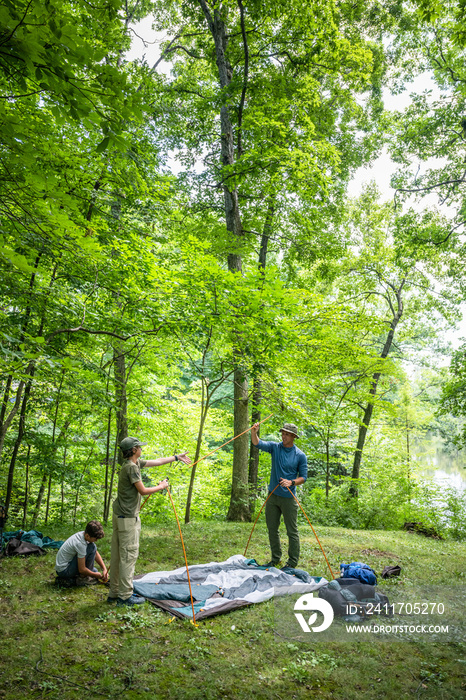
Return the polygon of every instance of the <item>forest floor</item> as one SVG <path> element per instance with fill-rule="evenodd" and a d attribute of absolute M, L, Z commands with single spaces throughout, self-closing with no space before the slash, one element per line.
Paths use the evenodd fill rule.
<path fill-rule="evenodd" d="M 466 694 L 465 616 L 466 543 L 428 539 L 420 535 L 403 532 L 361 531 L 319 526 L 318 535 L 335 572 L 341 562 L 365 561 L 379 574 L 386 564 L 400 564 L 401 577 L 379 582 L 378 588 L 395 603 L 404 591 L 425 600 L 425 585 L 433 586 L 436 604 L 445 591 L 446 599 L 457 603 L 449 604 L 448 615 L 455 615 L 459 633 L 447 642 L 439 634 L 399 640 L 388 637 L 343 638 L 328 642 L 311 633 L 304 643 L 281 635 L 273 600 L 199 622 L 199 626 L 171 617 L 148 603 L 133 610 L 107 605 L 107 588 L 101 584 L 87 588 L 59 589 L 54 584 L 54 550 L 41 557 L 0 559 L 0 611 L 2 618 L 0 653 L 0 700 L 39 698 L 74 700 L 82 697 L 135 699 L 164 698 L 176 700 L 275 698 L 279 700 L 315 697 L 342 700 L 363 700 L 411 698 L 464 698 Z M 252 525 L 220 522 L 196 522 L 182 527 L 190 564 L 221 560 L 243 552 Z M 184 564 L 179 536 L 172 525 L 148 525 L 143 522 L 140 552 L 136 573 L 173 569 Z M 302 547 L 300 566 L 313 575 L 329 577 L 327 567 L 312 533 L 303 523 L 300 527 Z M 269 557 L 266 529 L 263 523 L 257 526 L 248 554 L 262 564 Z M 68 525 L 36 528 L 54 539 L 65 539 L 77 529 Z M 99 550 L 108 565 L 111 536 L 109 527 L 106 537 L 99 542 Z"/>

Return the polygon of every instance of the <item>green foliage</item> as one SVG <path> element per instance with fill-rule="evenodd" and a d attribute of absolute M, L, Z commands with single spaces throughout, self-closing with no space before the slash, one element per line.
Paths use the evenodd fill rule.
<path fill-rule="evenodd" d="M 447 216 L 384 204 L 372 184 L 353 202 L 344 195 L 353 172 L 376 155 L 388 134 L 395 155 L 405 166 L 412 151 L 425 160 L 435 146 L 457 173 L 464 156 L 451 143 L 462 107 L 461 51 L 445 30 L 457 10 L 442 9 L 436 48 L 419 14 L 399 4 L 303 3 L 205 5 L 227 26 L 227 87 L 220 87 L 214 35 L 198 2 L 140 3 L 33 2 L 4 3 L 0 11 L 2 52 L 0 58 L 0 353 L 3 361 L 0 376 L 0 485 L 11 497 L 11 516 L 26 523 L 46 509 L 48 522 L 60 522 L 70 510 L 79 519 L 106 517 L 114 493 L 119 430 L 145 436 L 151 457 L 185 449 L 203 455 L 233 435 L 233 370 L 262 381 L 262 411 L 275 414 L 267 429 L 274 439 L 282 419 L 299 423 L 317 490 L 312 504 L 324 513 L 327 499 L 333 503 L 336 521 L 375 527 L 400 525 L 412 486 L 403 425 L 414 435 L 439 425 L 410 394 L 402 362 L 432 363 L 429 351 L 443 352 L 442 325 L 455 323 L 464 290 L 454 281 L 463 265 L 463 247 Z M 452 92 L 453 113 L 443 98 L 433 107 L 428 95 L 415 99 L 405 116 L 383 114 L 382 87 L 392 69 L 407 78 L 415 71 L 402 54 L 405 47 L 409 55 L 436 56 L 435 79 Z M 193 486 L 192 517 L 222 519 L 227 511 L 233 460 L 231 445 L 199 465 Z M 143 61 L 127 62 L 131 23 L 153 12 L 155 29 L 169 33 L 160 48 L 172 71 L 162 75 Z M 347 480 L 363 408 L 372 401 L 377 426 L 370 429 L 357 510 L 346 504 Z M 224 183 L 237 194 L 242 234 L 234 238 L 225 223 Z M 403 287 L 403 315 L 390 356 L 381 357 L 398 290 Z M 187 500 L 189 471 L 167 470 L 180 511 Z M 233 156 L 223 161 L 219 115 L 226 108 L 233 132 Z M 147 506 L 148 517 L 161 523 L 172 517 L 168 500 L 157 496 Z M 461 359 L 452 366 L 459 379 L 444 406 L 461 416 Z M 260 458 L 258 495 L 265 494 L 270 462 Z M 241 275 L 229 268 L 228 254 L 241 257 Z M 382 473 L 383 458 L 394 468 L 397 485 Z M 450 439 L 457 425 L 443 417 L 443 435 Z M 386 50 L 388 30 L 400 52 Z M 370 393 L 374 375 L 380 375 L 377 395 Z M 461 183 L 448 195 L 460 202 Z M 400 507 L 388 513 L 390 499 L 399 499 Z M 259 267 L 257 255 L 267 244 L 267 253 Z M 124 357 L 123 381 L 115 364 Z M 167 474 L 156 471 L 149 476 L 154 482 Z M 407 184 L 407 167 L 396 182 Z"/>

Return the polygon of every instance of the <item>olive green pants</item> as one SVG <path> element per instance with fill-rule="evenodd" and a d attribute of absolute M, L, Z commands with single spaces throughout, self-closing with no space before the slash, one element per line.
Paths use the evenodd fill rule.
<path fill-rule="evenodd" d="M 300 544 L 297 524 L 298 504 L 294 498 L 283 497 L 272 494 L 266 504 L 266 522 L 268 530 L 271 553 L 271 560 L 276 563 L 280 561 L 282 554 L 279 532 L 279 527 L 282 514 L 285 525 L 289 542 L 288 547 L 288 558 L 287 565 L 293 568 L 297 567 L 300 551 Z"/>
<path fill-rule="evenodd" d="M 129 598 L 133 593 L 133 577 L 139 551 L 139 538 L 141 527 L 141 522 L 139 516 L 131 518 L 120 518 L 113 514 L 112 522 L 113 530 L 111 547 L 110 580 L 109 597 L 119 597 L 125 600 Z"/>

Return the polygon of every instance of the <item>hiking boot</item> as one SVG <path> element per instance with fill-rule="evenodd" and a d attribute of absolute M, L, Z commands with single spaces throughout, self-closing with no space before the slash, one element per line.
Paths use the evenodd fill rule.
<path fill-rule="evenodd" d="M 119 606 L 126 605 L 130 606 L 143 604 L 147 601 L 144 597 L 136 595 L 137 594 L 133 594 L 127 599 L 123 599 L 119 597 L 117 599 L 117 605 Z"/>
<path fill-rule="evenodd" d="M 81 587 L 85 586 L 89 586 L 97 584 L 97 580 L 95 577 L 87 576 L 77 576 L 76 579 L 76 586 Z"/>
<path fill-rule="evenodd" d="M 281 562 L 279 561 L 273 562 L 275 561 L 271 561 L 263 565 L 266 568 L 270 568 L 272 567 L 279 568 L 279 566 Z"/>

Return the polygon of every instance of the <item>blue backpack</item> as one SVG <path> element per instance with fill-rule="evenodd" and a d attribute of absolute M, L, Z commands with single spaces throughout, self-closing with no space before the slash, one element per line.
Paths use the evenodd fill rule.
<path fill-rule="evenodd" d="M 357 579 L 363 583 L 371 585 L 377 585 L 377 578 L 373 569 L 366 564 L 361 562 L 353 562 L 349 564 L 340 564 L 341 578 L 352 578 Z"/>

